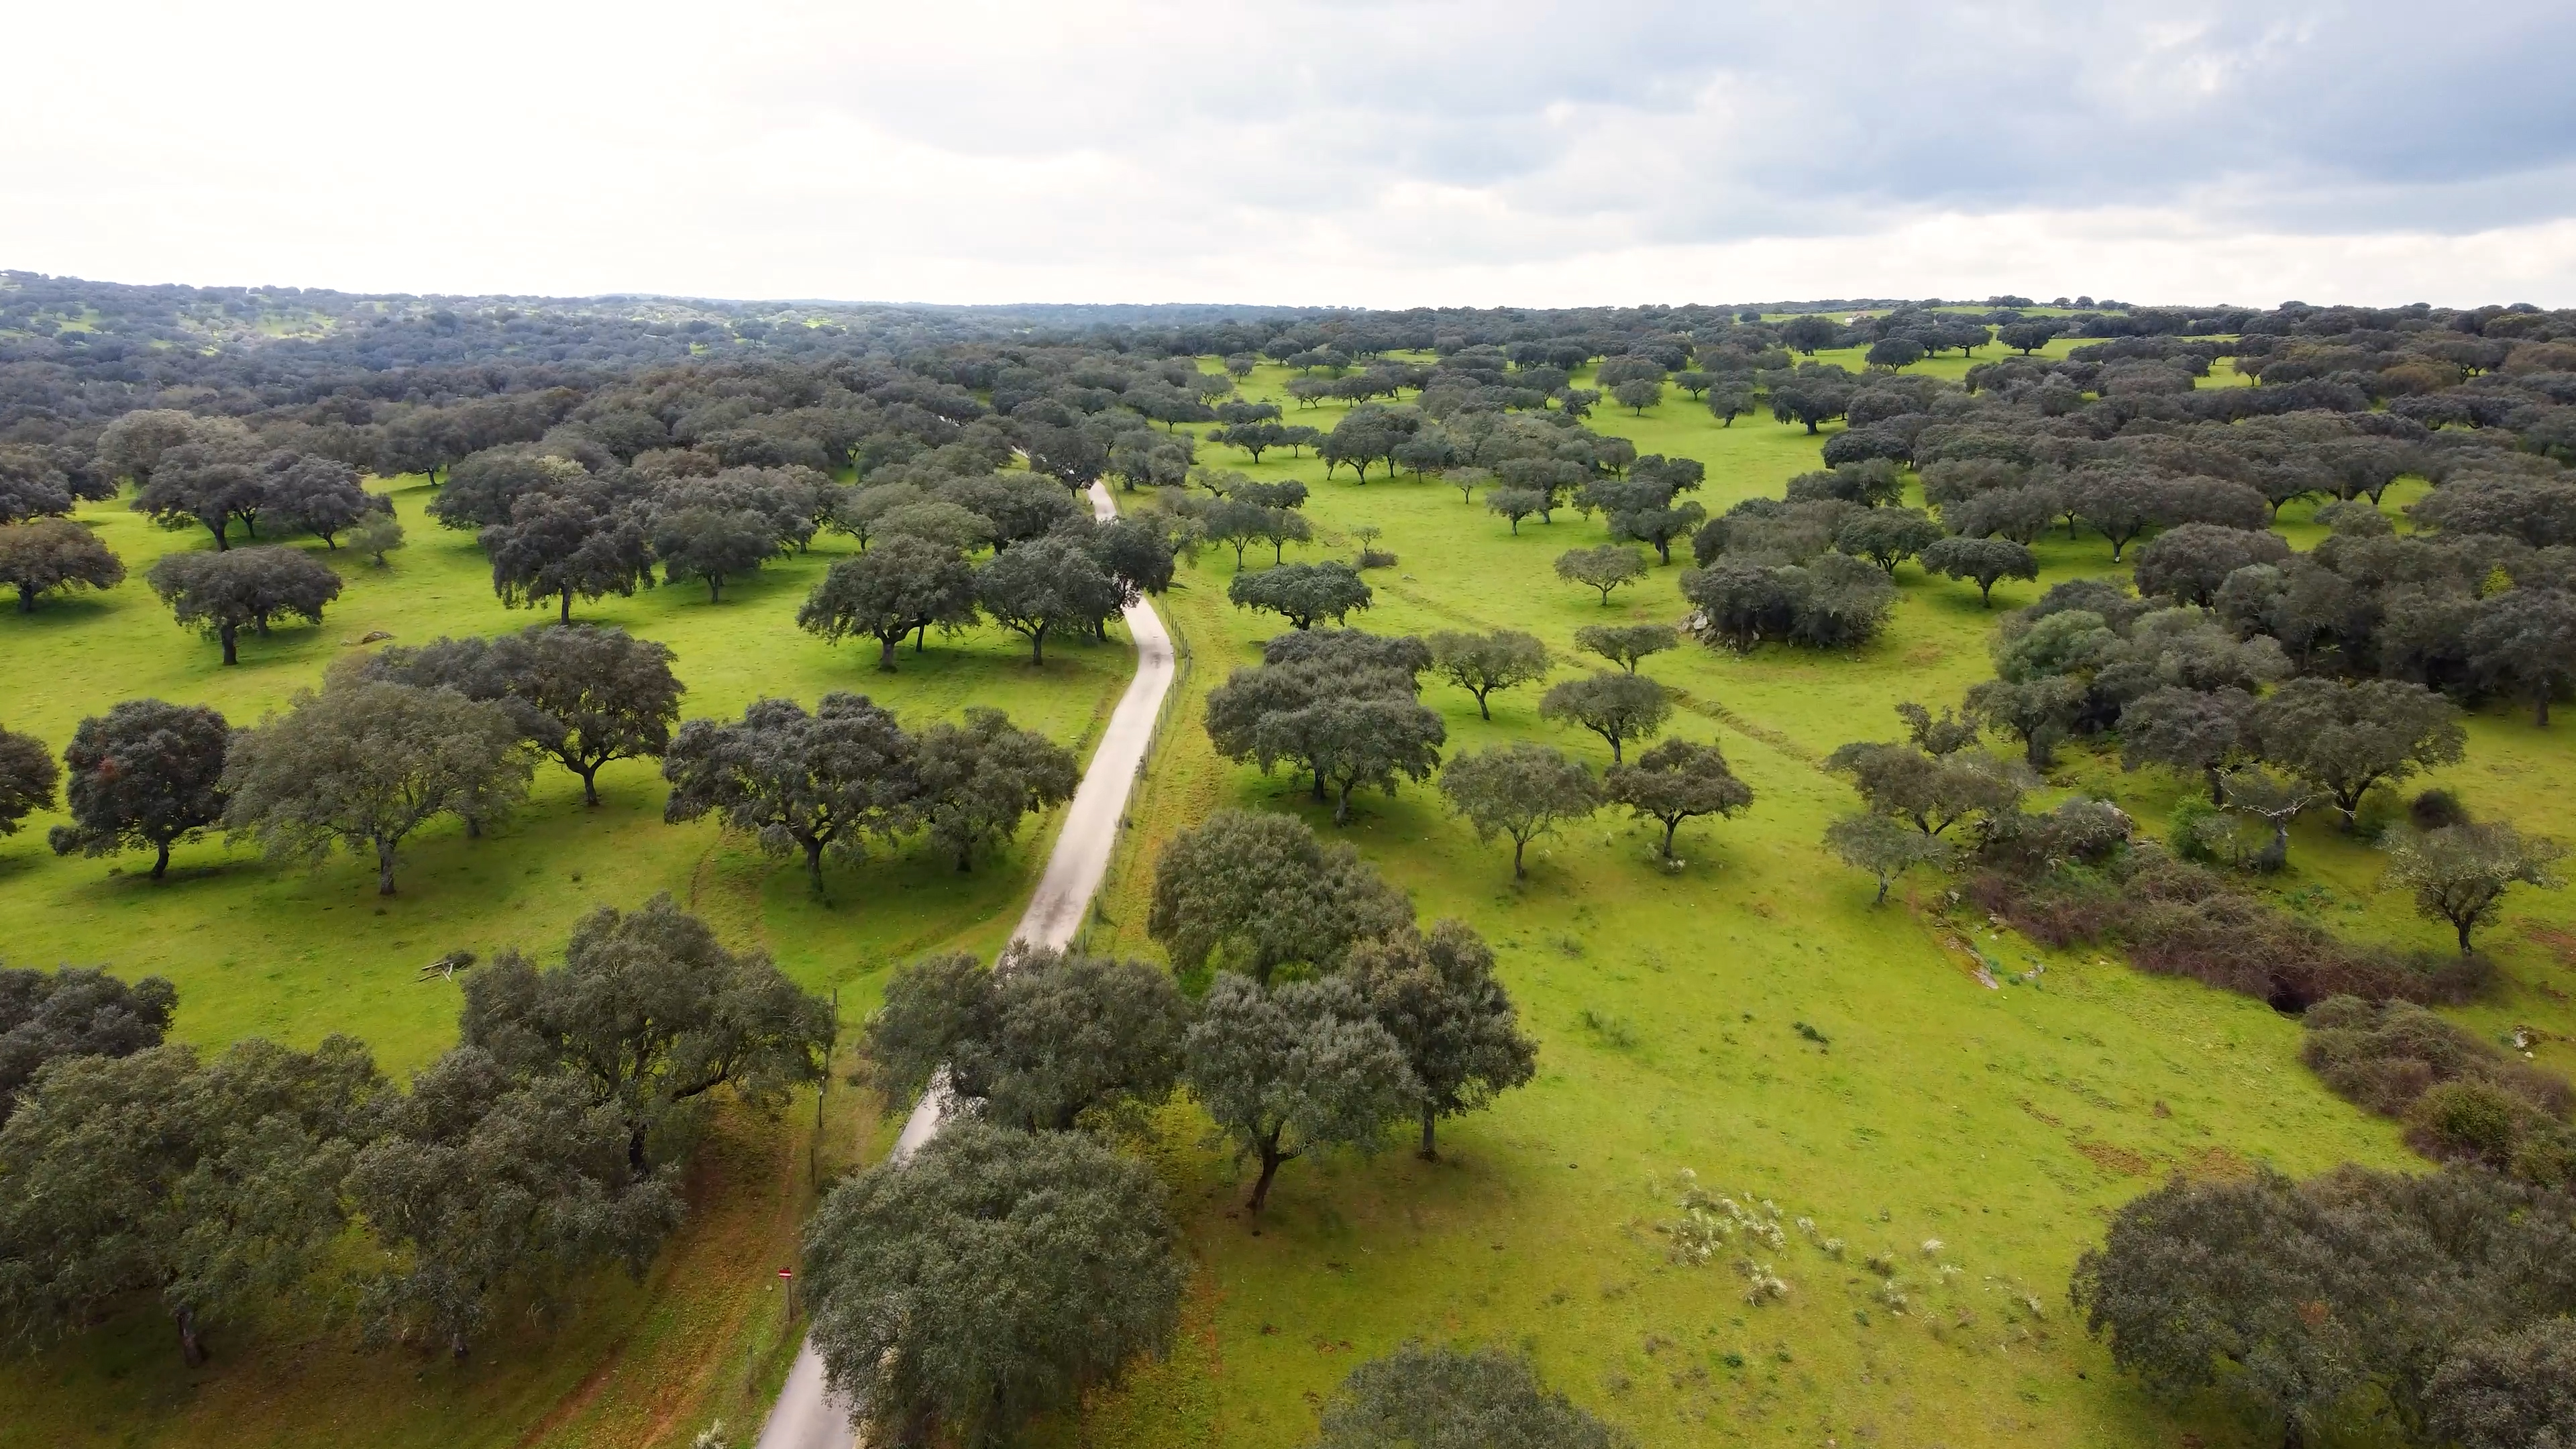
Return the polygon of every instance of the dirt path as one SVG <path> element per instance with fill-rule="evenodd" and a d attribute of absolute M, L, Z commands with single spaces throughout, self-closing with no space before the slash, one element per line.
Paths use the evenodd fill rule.
<path fill-rule="evenodd" d="M 1124 620 L 1138 655 L 1137 670 L 1117 704 L 1067 811 L 1061 832 L 1013 940 L 1060 947 L 1072 941 L 1113 856 L 1126 803 L 1142 768 L 1175 667 L 1172 640 L 1150 602 L 1140 601 L 1125 611 Z M 847 1400 L 827 1393 L 823 1365 L 809 1341 L 801 1348 L 757 1443 L 757 1449 L 849 1449 L 855 1442 Z M 936 1088 L 914 1108 L 891 1154 L 904 1159 L 936 1133 L 942 1114 Z M 1105 486 L 1095 483 L 1089 492 L 1095 515 L 1105 522 L 1116 515 L 1115 506 Z"/>

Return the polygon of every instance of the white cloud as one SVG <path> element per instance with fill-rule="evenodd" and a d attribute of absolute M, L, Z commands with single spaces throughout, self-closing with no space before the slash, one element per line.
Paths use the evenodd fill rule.
<path fill-rule="evenodd" d="M 2576 301 L 2576 101 L 2548 72 L 2576 19 L 2535 5 L 2492 5 L 2427 28 L 2406 8 L 2364 4 L 2093 6 L 1630 5 L 1613 14 L 1527 3 L 1050 5 L 1004 0 L 893 7 L 759 0 L 727 7 L 465 2 L 428 10 L 302 5 L 51 7 L 13 23 L 14 52 L 83 62 L 20 65 L 0 99 L 0 264 L 124 280 L 291 283 L 362 290 L 673 293 L 952 301 L 1201 300 L 1389 305 L 2083 292 L 2143 300 Z"/>

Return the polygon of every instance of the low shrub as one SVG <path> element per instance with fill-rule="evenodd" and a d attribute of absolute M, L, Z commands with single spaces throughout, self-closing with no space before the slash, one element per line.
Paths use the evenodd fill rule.
<path fill-rule="evenodd" d="M 2208 869 L 2152 850 L 2134 850 L 2098 870 L 2060 868 L 2026 878 L 1995 869 L 1972 880 L 1965 889 L 1976 904 L 2043 944 L 2111 943 L 2125 947 L 2134 966 L 2158 974 L 2183 976 L 2264 1000 L 2283 1010 L 2298 1011 L 2333 996 L 2450 1004 L 2473 998 L 2492 976 L 2492 966 L 2482 958 L 2408 957 L 2383 947 L 2346 941 L 2311 923 L 2295 919 Z"/>

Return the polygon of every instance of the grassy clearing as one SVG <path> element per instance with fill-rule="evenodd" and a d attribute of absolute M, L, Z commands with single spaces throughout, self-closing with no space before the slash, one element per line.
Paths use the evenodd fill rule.
<path fill-rule="evenodd" d="M 56 859 L 45 846 L 46 816 L 0 844 L 0 954 L 12 964 L 82 963 L 172 978 L 182 994 L 176 1034 L 214 1048 L 251 1034 L 309 1045 L 331 1031 L 363 1037 L 389 1073 L 403 1075 L 452 1043 L 460 992 L 452 982 L 417 982 L 418 965 L 456 947 L 556 952 L 575 918 L 602 903 L 627 908 L 667 889 L 736 941 L 758 941 L 810 989 L 840 989 L 845 1022 L 872 1009 L 885 966 L 934 949 L 996 950 L 1018 918 L 1053 826 L 1034 822 L 1002 857 L 961 876 L 935 852 L 829 867 L 830 904 L 814 901 L 800 875 L 707 825 L 663 825 L 664 788 L 649 760 L 603 771 L 603 806 L 585 810 L 575 777 L 544 767 L 525 814 L 480 841 L 445 823 L 408 843 L 394 899 L 379 901 L 369 871 L 342 858 L 316 870 L 275 867 L 218 839 L 179 849 L 168 882 L 151 885 L 140 861 Z M 536 1323 L 467 1366 L 349 1351 L 346 1332 L 306 1323 L 251 1324 L 221 1334 L 209 1369 L 186 1374 L 151 1311 L 36 1362 L 0 1368 L 0 1446 L 93 1442 L 198 1444 L 644 1445 L 685 1441 L 714 1416 L 755 1423 L 784 1361 L 775 1279 L 806 1208 L 811 1099 L 780 1125 L 734 1121 L 699 1169 L 692 1218 L 645 1287 L 602 1283 L 567 1316 Z M 324 624 L 244 641 L 240 667 L 173 624 L 138 576 L 163 551 L 207 546 L 201 533 L 166 533 L 115 503 L 82 510 L 137 575 L 118 590 L 0 616 L 0 722 L 62 748 L 83 716 L 143 694 L 216 706 L 238 725 L 257 722 L 377 629 L 414 644 L 443 633 L 507 631 L 552 616 L 501 608 L 471 535 L 439 529 L 421 513 L 430 492 L 414 478 L 390 485 L 412 542 L 380 570 L 347 553 L 325 554 L 349 582 Z M 795 607 L 847 541 L 831 538 L 708 601 L 702 588 L 667 588 L 576 610 L 672 645 L 689 715 L 733 714 L 762 693 L 812 700 L 832 688 L 873 694 L 915 728 L 980 703 L 1085 751 L 1132 667 L 1126 645 L 1064 644 L 1036 671 L 1018 637 L 988 630 L 905 656 L 893 677 L 873 672 L 873 649 L 831 648 L 793 629 Z M 873 1149 L 874 1103 L 841 1092 L 826 1164 Z"/>
<path fill-rule="evenodd" d="M 1653 864 L 1653 832 L 1608 815 L 1534 851 L 1530 883 L 1512 887 L 1506 846 L 1479 846 L 1426 789 L 1373 797 L 1345 835 L 1433 916 L 1460 915 L 1490 937 L 1542 1052 L 1540 1082 L 1445 1132 L 1437 1166 L 1393 1149 L 1375 1160 L 1290 1164 L 1260 1225 L 1239 1214 L 1246 1184 L 1185 1109 L 1167 1119 L 1158 1149 L 1186 1210 L 1209 1318 L 1172 1361 L 1062 1430 L 1067 1443 L 1293 1445 L 1312 1429 L 1314 1405 L 1352 1364 L 1410 1336 L 1526 1345 L 1556 1382 L 1652 1443 L 2163 1444 L 2184 1427 L 2217 1444 L 2256 1440 L 2212 1408 L 2181 1423 L 2118 1377 L 2069 1317 L 2066 1272 L 2117 1204 L 2168 1173 L 2411 1164 L 2391 1128 L 2330 1096 L 2295 1059 L 2300 1027 L 2256 1002 L 2021 942 L 1916 881 L 1903 908 L 1869 909 L 1870 883 L 1827 858 L 1816 836 L 1853 796 L 1815 763 L 1845 739 L 1895 737 L 1894 701 L 1950 702 L 1984 673 L 1988 612 L 1973 590 L 1903 567 L 1897 621 L 1879 643 L 1846 657 L 1767 651 L 1745 661 L 1690 645 L 1643 667 L 1686 695 L 1676 732 L 1721 744 L 1760 797 L 1745 819 L 1686 827 L 1679 872 Z M 1512 625 L 1566 648 L 1583 623 L 1679 619 L 1674 566 L 1603 606 L 1549 571 L 1557 551 L 1604 540 L 1599 520 L 1507 526 L 1438 485 L 1332 482 L 1311 459 L 1245 470 L 1309 480 L 1327 537 L 1373 522 L 1402 562 L 1370 576 L 1378 606 L 1356 622 L 1384 633 Z M 1196 719 L 1200 698 L 1270 630 L 1224 603 L 1231 551 L 1211 551 L 1169 603 L 1196 668 L 1134 816 L 1140 837 L 1110 885 L 1093 939 L 1140 954 L 1153 844 L 1212 808 L 1239 804 L 1322 817 L 1284 783 L 1212 758 Z M 1642 417 L 1602 411 L 1598 429 L 1707 462 L 1712 512 L 1814 465 L 1816 440 L 1763 419 L 1724 429 L 1679 395 Z M 2487 1032 L 2518 1021 L 2552 1033 L 2542 1058 L 2569 1070 L 2570 900 L 2524 895 L 2492 938 L 2508 981 L 2460 1018 Z M 2441 934 L 2374 889 L 2375 853 L 2303 823 L 2279 895 L 2352 933 L 2438 946 Z M 2440 778 L 2477 808 L 2567 836 L 2569 805 L 2526 786 L 2570 761 L 2560 741 L 2501 711 L 2475 720 L 2469 762 Z M 1710 1190 L 1767 1200 L 1847 1245 L 1836 1260 L 1790 1226 L 1784 1246 L 1728 1247 L 1707 1267 L 1675 1266 L 1665 1235 L 1685 1168 Z M 1536 721 L 1537 687 L 1500 695 L 1488 726 L 1463 692 L 1430 686 L 1456 753 L 1507 738 L 1542 738 L 1605 765 L 1598 740 Z M 2191 786 L 2067 749 L 2060 783 L 2111 795 L 2153 824 Z M 2074 573 L 2110 571 L 2107 545 L 2059 536 L 2041 545 L 2044 579 L 1997 589 L 1997 612 Z M 1784 1303 L 1748 1306 L 1734 1257 L 1768 1265 L 1791 1285 Z M 1904 1312 L 1865 1258 L 1889 1254 Z M 2305 547 L 2317 534 L 2298 505 L 2283 529 Z M 1982 958 L 2007 984 L 1988 991 L 1972 975 Z"/>

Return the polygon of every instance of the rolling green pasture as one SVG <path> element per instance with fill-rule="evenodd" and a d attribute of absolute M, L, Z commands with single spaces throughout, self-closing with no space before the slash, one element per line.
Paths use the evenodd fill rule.
<path fill-rule="evenodd" d="M 1673 732 L 1722 745 L 1758 798 L 1744 818 L 1685 827 L 1677 871 L 1654 861 L 1654 833 L 1608 813 L 1533 847 L 1526 884 L 1420 787 L 1367 798 L 1342 834 L 1433 916 L 1461 916 L 1490 938 L 1542 1056 L 1539 1082 L 1444 1130 L 1436 1165 L 1406 1153 L 1291 1163 L 1259 1223 L 1239 1210 L 1248 1185 L 1186 1103 L 1167 1110 L 1145 1146 L 1172 1187 L 1197 1266 L 1180 1346 L 1040 1439 L 1126 1449 L 1300 1444 L 1321 1398 L 1355 1362 L 1411 1336 L 1525 1346 L 1559 1386 L 1655 1445 L 2255 1444 L 2260 1433 L 2209 1404 L 2173 1414 L 2116 1376 L 2065 1304 L 2066 1271 L 2119 1203 L 2170 1173 L 2412 1164 L 2392 1128 L 2327 1095 L 2296 1060 L 2299 1026 L 2252 1001 L 2016 940 L 1916 878 L 1883 910 L 1816 837 L 1854 798 L 1818 761 L 1844 740 L 1896 736 L 1895 701 L 1952 702 L 1982 674 L 1993 619 L 2058 579 L 2113 568 L 2098 538 L 2043 541 L 2044 579 L 1977 591 L 1902 567 L 1900 612 L 1882 640 L 1857 653 L 1724 655 L 1690 644 L 1643 667 L 1682 694 Z M 455 947 L 555 950 L 579 913 L 667 889 L 861 1015 L 890 964 L 936 948 L 992 949 L 1015 921 L 1051 828 L 968 877 L 905 854 L 832 869 L 829 907 L 808 899 L 798 872 L 704 826 L 666 827 L 650 763 L 610 767 L 597 811 L 552 767 L 520 819 L 481 841 L 442 826 L 411 843 L 391 902 L 356 863 L 285 869 L 215 840 L 180 850 L 168 883 L 45 850 L 45 817 L 0 843 L 0 952 L 13 964 L 98 963 L 179 983 L 181 1036 L 212 1046 L 255 1032 L 299 1043 L 350 1030 L 406 1071 L 452 1040 L 456 988 L 415 981 L 419 964 Z M 521 1326 L 471 1365 L 355 1350 L 327 1323 L 277 1320 L 217 1330 L 211 1367 L 186 1374 L 148 1308 L 81 1344 L 0 1371 L 0 1445 L 680 1445 L 719 1413 L 746 1439 L 794 1334 L 772 1280 L 810 1196 L 811 1169 L 872 1157 L 886 1128 L 864 1094 L 836 1090 L 816 1157 L 807 1099 L 782 1124 L 729 1115 L 691 1184 L 697 1211 L 644 1286 L 602 1283 L 564 1316 Z M 325 624 L 246 643 L 239 669 L 169 622 L 138 576 L 161 551 L 206 546 L 109 504 L 83 510 L 138 575 L 122 589 L 0 617 L 0 722 L 61 748 L 82 716 L 137 694 L 209 703 L 252 723 L 379 629 L 401 642 L 530 623 L 493 600 L 479 549 L 421 517 L 428 489 L 388 483 L 413 539 L 385 571 L 335 555 L 350 587 Z M 1016 637 L 988 631 L 905 657 L 893 678 L 793 630 L 793 608 L 844 541 L 828 539 L 710 603 L 686 586 L 578 610 L 672 644 L 690 715 L 733 714 L 756 695 L 867 691 L 917 725 L 975 702 L 1085 747 L 1129 671 L 1126 645 L 1066 647 L 1033 671 Z M 1321 463 L 1201 445 L 1202 462 L 1314 486 L 1315 557 L 1352 551 L 1357 524 L 1385 529 L 1370 630 L 1523 627 L 1565 650 L 1583 623 L 1680 619 L 1675 563 L 1604 606 L 1551 572 L 1558 551 L 1606 539 L 1597 518 L 1508 526 L 1434 482 L 1322 480 Z M 1161 604 L 1186 660 L 1088 941 L 1154 958 L 1143 928 L 1155 849 L 1222 806 L 1286 810 L 1333 829 L 1288 782 L 1213 758 L 1199 720 L 1205 691 L 1254 659 L 1272 624 L 1226 605 L 1232 550 L 1205 549 Z M 2486 939 L 2507 979 L 2459 1017 L 2482 1031 L 2540 1027 L 2544 1061 L 2576 1070 L 2576 900 L 2523 895 Z M 1706 463 L 1712 513 L 1815 465 L 1820 438 L 1755 417 L 1725 428 L 1678 391 L 1642 417 L 1603 407 L 1594 427 Z M 2500 711 L 2472 721 L 2470 759 L 2441 778 L 2476 810 L 2570 837 L 2566 739 Z M 2370 849 L 2303 822 L 2278 894 L 2342 930 L 2432 948 L 2446 937 L 2379 892 Z M 1758 1212 L 1776 1204 L 1784 1238 L 1683 1267 L 1666 1253 L 1684 1173 Z M 1536 720 L 1537 686 L 1498 695 L 1490 724 L 1462 691 L 1427 685 L 1456 751 L 1537 738 L 1604 765 L 1598 740 Z M 2153 827 L 2191 785 L 2066 748 L 2057 785 L 2110 795 Z M 1789 1283 L 1784 1302 L 1748 1305 L 1738 1255 Z M 2321 534 L 2295 504 L 2282 529 L 2304 548 Z M 1277 398 L 1288 374 L 1265 365 L 1245 390 Z M 1289 406 L 1289 418 L 1329 428 L 1342 408 Z"/>
<path fill-rule="evenodd" d="M 1767 650 L 1743 660 L 1690 644 L 1643 667 L 1683 694 L 1674 732 L 1721 745 L 1758 795 L 1747 816 L 1685 827 L 1678 872 L 1655 864 L 1653 832 L 1608 813 L 1533 850 L 1531 879 L 1512 884 L 1507 841 L 1481 846 L 1426 787 L 1372 797 L 1343 836 L 1413 895 L 1423 916 L 1464 917 L 1498 946 L 1505 978 L 1542 1048 L 1540 1081 L 1444 1131 L 1436 1166 L 1395 1147 L 1375 1159 L 1291 1163 L 1257 1225 L 1239 1210 L 1249 1180 L 1177 1109 L 1157 1142 L 1203 1268 L 1183 1349 L 1062 1435 L 1090 1445 L 1293 1445 L 1311 1430 L 1315 1404 L 1354 1363 L 1409 1337 L 1524 1345 L 1556 1383 L 1651 1444 L 2127 1445 L 2258 1442 L 2262 1432 L 2204 1404 L 2177 1417 L 2119 1378 L 2069 1314 L 2067 1272 L 2119 1203 L 2170 1173 L 2414 1164 L 2390 1127 L 2329 1096 L 2296 1060 L 2299 1025 L 2252 1000 L 2135 972 L 2095 953 L 2047 953 L 1991 926 L 1923 877 L 1887 908 L 1816 844 L 1823 821 L 1856 802 L 1817 762 L 1846 739 L 1897 737 L 1894 701 L 1952 702 L 1984 672 L 1989 613 L 1974 590 L 1905 567 L 1894 627 L 1851 656 Z M 1401 562 L 1373 573 L 1372 631 L 1525 627 L 1567 651 L 1581 624 L 1681 619 L 1674 565 L 1603 606 L 1550 569 L 1559 550 L 1606 540 L 1599 519 L 1507 525 L 1438 484 L 1331 481 L 1311 458 L 1244 470 L 1309 480 L 1324 553 L 1354 551 L 1348 528 L 1374 522 Z M 1153 845 L 1214 807 L 1282 809 L 1331 826 L 1289 783 L 1213 758 L 1194 713 L 1205 690 L 1256 657 L 1269 623 L 1226 606 L 1231 550 L 1209 550 L 1167 601 L 1191 667 L 1092 939 L 1141 954 Z M 1816 439 L 1761 418 L 1725 429 L 1679 394 L 1642 417 L 1601 409 L 1597 429 L 1707 462 L 1712 512 L 1814 465 Z M 2488 938 L 2509 979 L 2461 1018 L 2486 1031 L 2524 1022 L 2552 1032 L 2543 1060 L 2570 1069 L 2571 900 L 2525 894 Z M 2564 741 L 2501 712 L 2474 720 L 2469 761 L 2441 777 L 2476 809 L 2570 835 L 2568 799 L 2535 783 L 2567 777 Z M 2303 822 L 2279 894 L 2343 930 L 2439 948 L 2443 935 L 2380 893 L 2372 851 Z M 1671 1263 L 1665 1235 L 1686 1170 L 1705 1188 L 1778 1205 L 1787 1244 L 1730 1249 L 1704 1268 Z M 1463 691 L 1431 684 L 1454 753 L 1517 737 L 1545 740 L 1604 766 L 1598 739 L 1536 720 L 1537 686 L 1499 695 L 1488 725 Z M 2152 825 L 2191 786 L 2069 748 L 2057 783 L 2112 796 Z M 2111 570 L 2105 543 L 2047 540 L 2041 582 L 1997 587 L 1997 612 L 2067 575 Z M 1792 1288 L 1782 1304 L 1749 1306 L 1734 1257 L 1772 1267 Z M 1864 1258 L 1894 1259 L 1901 1313 Z M 2306 547 L 2319 535 L 2296 504 L 2283 530 Z M 1837 1260 L 1794 1225 L 1847 1242 Z M 1972 974 L 1982 955 L 2005 981 L 1988 990 Z M 1248 390 L 1264 395 L 1285 379 L 1265 368 Z M 1332 405 L 1290 414 L 1329 428 Z"/>
<path fill-rule="evenodd" d="M 452 948 L 558 953 L 574 919 L 603 903 L 627 909 L 668 890 L 740 944 L 759 944 L 810 989 L 841 988 L 845 1020 L 870 1010 L 886 964 L 937 949 L 997 950 L 1018 917 L 1053 828 L 1034 822 L 1006 855 L 962 876 L 933 851 L 827 866 L 828 905 L 811 898 L 800 873 L 706 823 L 666 826 L 655 761 L 603 770 L 601 807 L 585 809 L 576 776 L 542 765 L 525 812 L 479 841 L 444 820 L 407 843 L 392 900 L 376 897 L 370 870 L 341 856 L 319 869 L 277 866 L 218 837 L 177 850 L 168 881 L 151 884 L 147 859 L 58 859 L 45 846 L 46 815 L 0 842 L 0 958 L 12 965 L 90 964 L 171 978 L 181 991 L 176 1034 L 212 1049 L 253 1034 L 308 1046 L 332 1031 L 366 1039 L 389 1074 L 404 1075 L 453 1042 L 459 987 L 418 970 Z M 108 1332 L 0 1372 L 0 1446 L 72 1443 L 469 1445 L 685 1443 L 712 1413 L 756 1417 L 788 1336 L 773 1287 L 810 1197 L 805 1135 L 747 1117 L 729 1122 L 692 1182 L 695 1212 L 646 1287 L 603 1283 L 566 1317 L 531 1325 L 462 1370 L 401 1354 L 353 1355 L 343 1330 L 285 1321 L 219 1332 L 208 1369 L 186 1374 L 148 1307 Z M 169 619 L 140 576 L 166 550 L 211 547 L 203 531 L 165 532 L 117 502 L 80 512 L 128 563 L 121 588 L 0 613 L 0 723 L 62 749 L 83 717 L 138 695 L 214 705 L 239 725 L 280 707 L 378 630 L 411 644 L 443 634 L 506 632 L 554 615 L 502 608 L 471 534 L 440 529 L 421 512 L 432 492 L 415 478 L 386 482 L 411 539 L 382 569 L 308 541 L 348 582 L 323 624 L 243 640 L 239 667 Z M 813 701 L 834 688 L 871 694 L 915 727 L 983 703 L 1084 752 L 1133 666 L 1127 645 L 1062 644 L 1035 670 L 1019 637 L 991 629 L 904 654 L 894 676 L 874 672 L 875 648 L 831 647 L 793 628 L 795 608 L 848 540 L 831 537 L 730 587 L 720 606 L 690 585 L 577 607 L 575 618 L 617 624 L 674 648 L 685 716 L 734 715 L 761 694 Z M 833 1128 L 844 1160 L 873 1129 L 873 1103 L 842 1091 Z M 622 1380 L 654 1386 L 645 1398 L 602 1392 Z"/>

